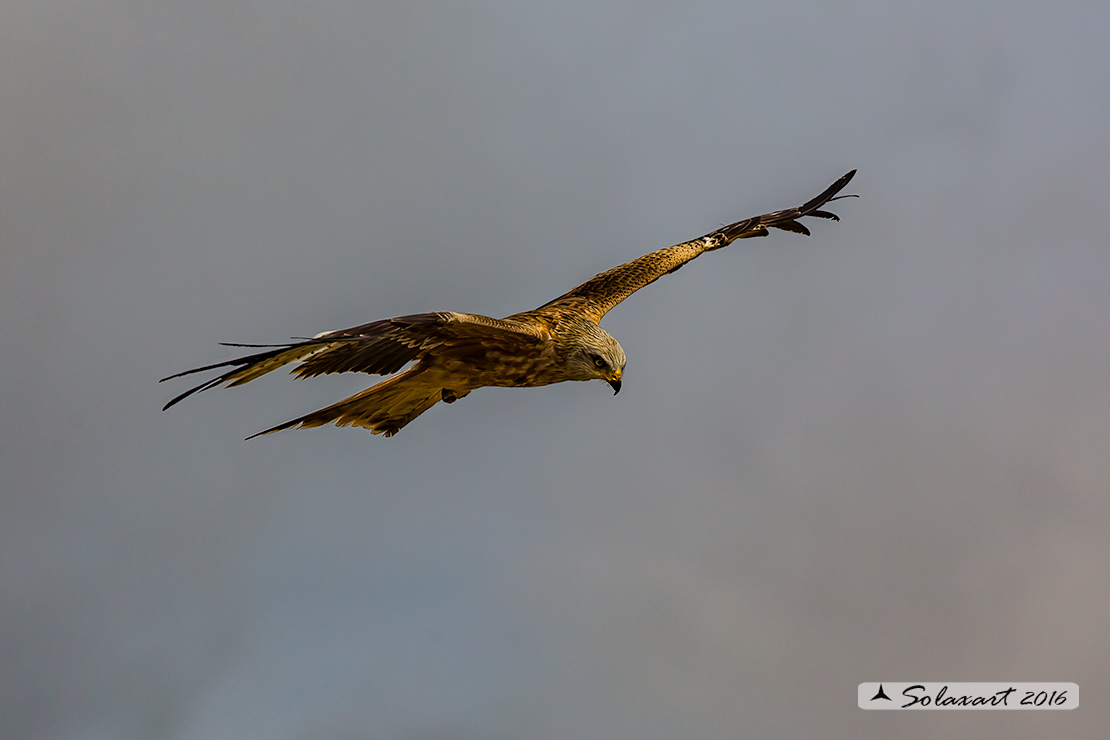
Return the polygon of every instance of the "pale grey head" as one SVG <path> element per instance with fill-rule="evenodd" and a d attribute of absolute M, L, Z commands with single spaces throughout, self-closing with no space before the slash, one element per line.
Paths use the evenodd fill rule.
<path fill-rule="evenodd" d="M 568 336 L 573 340 L 570 349 L 566 356 L 567 369 L 572 379 L 580 380 L 603 379 L 614 389 L 615 394 L 620 391 L 622 374 L 626 363 L 626 358 L 623 348 L 610 334 L 593 322 L 586 320 L 574 321 Z"/>

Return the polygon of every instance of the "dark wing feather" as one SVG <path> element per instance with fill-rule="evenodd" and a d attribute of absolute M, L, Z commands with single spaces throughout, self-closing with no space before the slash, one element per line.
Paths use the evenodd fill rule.
<path fill-rule="evenodd" d="M 581 313 L 598 322 L 610 310 L 633 293 L 704 253 L 725 247 L 738 239 L 767 236 L 769 227 L 806 235 L 811 233 L 798 219 L 808 216 L 836 220 L 840 220 L 835 214 L 819 209 L 829 202 L 838 198 L 838 194 L 854 176 L 856 171 L 852 170 L 839 179 L 819 195 L 799 207 L 773 212 L 730 224 L 697 239 L 658 250 L 596 275 L 567 293 L 537 309 L 538 313 L 555 313 L 567 309 Z"/>
<path fill-rule="evenodd" d="M 303 363 L 292 371 L 298 378 L 308 378 L 323 374 L 357 372 L 385 375 L 396 372 L 425 353 L 442 347 L 503 340 L 515 344 L 536 339 L 542 331 L 538 325 L 510 320 L 499 320 L 479 315 L 450 312 L 434 312 L 393 318 L 315 337 L 313 341 L 323 341 L 332 346 L 305 359 Z"/>
<path fill-rule="evenodd" d="M 163 407 L 164 411 L 195 393 L 226 383 L 228 387 L 243 384 L 285 365 L 299 360 L 323 348 L 317 342 L 309 341 L 280 345 L 277 349 L 185 371 L 163 378 L 159 382 L 165 381 L 191 374 L 219 368 L 231 367 L 232 369 L 219 376 L 190 389 L 172 399 Z"/>
<path fill-rule="evenodd" d="M 182 372 L 162 379 L 167 380 L 198 372 L 226 367 L 232 369 L 179 395 L 166 404 L 164 410 L 195 393 L 225 384 L 229 387 L 246 383 L 290 363 L 301 362 L 291 372 L 300 379 L 331 373 L 356 372 L 385 375 L 396 372 L 409 363 L 445 344 L 473 341 L 484 337 L 533 342 L 543 331 L 539 325 L 509 320 L 498 320 L 479 315 L 450 312 L 433 312 L 382 320 L 344 330 L 323 333 L 312 338 L 284 345 L 231 345 L 236 346 L 274 346 L 272 350 Z"/>

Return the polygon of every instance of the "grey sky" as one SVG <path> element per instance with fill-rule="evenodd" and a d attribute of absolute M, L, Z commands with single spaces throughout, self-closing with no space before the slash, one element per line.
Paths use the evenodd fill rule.
<path fill-rule="evenodd" d="M 1104 213 L 1110 193 L 1110 12 L 1104 2 L 467 3 L 11 2 L 0 6 L 0 408 L 5 421 L 0 456 L 0 736 L 30 740 L 265 738 L 269 740 L 604 738 L 1095 738 L 1110 722 L 1102 695 L 1110 681 L 1110 233 Z M 161 404 L 188 386 L 156 378 L 232 356 L 217 341 L 273 342 L 405 313 L 443 309 L 503 315 L 540 305 L 600 270 L 745 216 L 796 204 L 858 166 L 841 223 L 817 222 L 809 239 L 782 232 L 711 255 L 629 299 L 604 320 L 630 356 L 620 397 L 598 382 L 522 391 L 491 388 L 430 411 L 392 440 L 333 428 L 242 439 L 367 386 L 372 378 L 266 379 L 242 389 L 209 391 L 163 415 Z M 853 706 L 858 682 L 880 680 L 1078 681 L 1081 709 L 1063 713 L 866 713 Z"/>

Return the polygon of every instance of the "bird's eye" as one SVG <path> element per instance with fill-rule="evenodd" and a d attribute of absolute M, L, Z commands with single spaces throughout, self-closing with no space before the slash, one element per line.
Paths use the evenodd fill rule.
<path fill-rule="evenodd" d="M 593 356 L 593 362 L 597 368 L 605 368 L 606 364 L 605 360 L 599 356 Z"/>

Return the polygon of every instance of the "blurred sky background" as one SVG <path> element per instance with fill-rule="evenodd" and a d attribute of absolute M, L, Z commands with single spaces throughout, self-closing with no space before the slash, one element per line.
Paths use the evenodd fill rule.
<path fill-rule="evenodd" d="M 561 2 L 9 1 L 0 5 L 0 466 L 0 737 L 24 740 L 350 740 L 860 738 L 1092 738 L 1110 726 L 1110 86 L 1110 7 L 1104 2 Z M 526 390 L 487 389 L 427 413 L 392 440 L 335 428 L 242 438 L 367 387 L 375 379 L 348 375 L 297 383 L 279 373 L 243 388 L 206 392 L 163 414 L 188 379 L 158 385 L 158 377 L 235 356 L 216 342 L 274 342 L 415 311 L 458 310 L 501 316 L 540 305 L 601 270 L 746 216 L 799 204 L 858 166 L 838 223 L 811 221 L 812 238 L 780 232 L 705 257 L 626 301 L 604 320 L 630 357 L 619 397 L 600 382 Z M 1073 712 L 869 713 L 855 707 L 857 683 L 876 680 L 1078 681 L 1081 707 Z"/>

